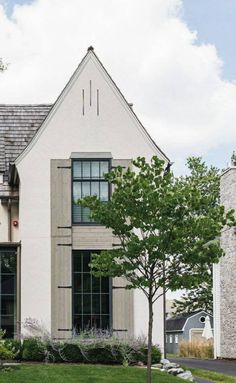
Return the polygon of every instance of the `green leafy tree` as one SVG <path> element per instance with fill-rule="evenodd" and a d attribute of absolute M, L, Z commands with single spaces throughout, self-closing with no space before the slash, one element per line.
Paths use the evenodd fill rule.
<path fill-rule="evenodd" d="M 187 313 L 195 312 L 196 311 L 203 310 L 212 315 L 213 315 L 213 294 L 212 290 L 213 286 L 213 282 L 212 269 L 210 269 L 208 275 L 207 272 L 203 283 L 195 288 L 191 290 L 184 293 L 180 299 L 175 299 L 173 303 L 173 307 L 175 311 L 175 315 L 179 315 Z"/>
<path fill-rule="evenodd" d="M 205 272 L 204 280 L 201 284 L 193 289 L 188 291 L 179 299 L 175 299 L 173 306 L 175 310 L 176 315 L 193 312 L 199 310 L 204 310 L 213 315 L 213 291 L 212 293 L 213 284 L 212 265 L 206 273 Z M 215 206 L 220 205 L 220 169 L 211 166 L 209 169 L 200 158 L 188 158 L 188 164 L 190 171 L 190 176 L 192 180 L 202 191 L 207 197 L 211 203 L 211 206 Z M 217 241 L 217 237 L 215 240 Z"/>
<path fill-rule="evenodd" d="M 137 288 L 142 290 L 148 301 L 149 318 L 148 333 L 147 382 L 151 383 L 151 355 L 153 320 L 153 304 L 162 295 L 164 290 L 191 289 L 204 282 L 205 276 L 211 265 L 219 260 L 223 253 L 218 242 L 213 241 L 220 233 L 221 229 L 226 225 L 234 225 L 233 211 L 225 213 L 224 207 L 214 203 L 215 196 L 207 192 L 213 174 L 204 175 L 204 165 L 200 159 L 193 158 L 188 160 L 189 175 L 177 178 L 170 172 L 165 171 L 165 162 L 154 156 L 149 164 L 143 157 L 132 161 L 132 169 L 125 170 L 119 166 L 109 173 L 106 177 L 114 189 L 110 202 L 104 203 L 95 196 L 77 202 L 90 208 L 92 218 L 101 224 L 112 229 L 114 235 L 120 239 L 120 246 L 93 255 L 91 265 L 93 273 L 98 276 L 124 276 L 127 280 L 127 289 Z M 213 194 L 218 192 L 213 190 Z"/>

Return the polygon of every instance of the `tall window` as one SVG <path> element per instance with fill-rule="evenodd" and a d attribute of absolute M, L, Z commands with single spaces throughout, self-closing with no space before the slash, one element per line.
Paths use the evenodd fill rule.
<path fill-rule="evenodd" d="M 14 337 L 16 330 L 16 266 L 17 262 L 16 261 L 17 257 L 16 250 L 12 249 L 2 248 L 0 251 L 0 328 L 6 331 L 6 337 L 10 338 Z"/>
<path fill-rule="evenodd" d="M 73 257 L 73 327 L 77 332 L 88 329 L 103 329 L 105 330 L 110 328 L 110 314 L 111 310 L 110 293 L 110 281 L 108 277 L 94 277 L 91 273 L 89 265 L 91 258 L 91 251 L 73 251 L 72 255 Z"/>
<path fill-rule="evenodd" d="M 92 196 L 96 195 L 102 202 L 107 202 L 109 198 L 109 187 L 108 183 L 104 178 L 104 174 L 109 172 L 109 160 L 73 160 L 73 165 L 73 223 L 91 223 L 93 222 L 90 216 L 90 212 L 89 208 L 83 207 L 76 204 L 79 198 L 80 199 L 88 196 Z"/>

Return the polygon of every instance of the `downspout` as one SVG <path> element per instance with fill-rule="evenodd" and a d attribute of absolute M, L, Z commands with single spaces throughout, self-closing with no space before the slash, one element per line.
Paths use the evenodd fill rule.
<path fill-rule="evenodd" d="M 12 200 L 10 197 L 8 200 L 8 242 L 12 242 L 12 230 L 11 226 L 12 214 Z"/>

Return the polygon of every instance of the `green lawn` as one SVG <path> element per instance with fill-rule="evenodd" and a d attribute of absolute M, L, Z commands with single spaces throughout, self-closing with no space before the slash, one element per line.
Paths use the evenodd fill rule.
<path fill-rule="evenodd" d="M 222 374 L 217 372 L 209 371 L 210 370 L 197 369 L 186 367 L 187 369 L 191 371 L 194 376 L 202 378 L 205 378 L 215 383 L 236 383 L 236 377 L 231 376 Z"/>
<path fill-rule="evenodd" d="M 53 364 L 49 365 L 37 364 L 30 364 L 28 365 L 21 365 L 15 369 L 8 372 L 0 372 L 0 382 L 9 383 L 69 383 L 145 383 L 146 369 L 142 368 L 132 367 L 89 365 L 61 364 Z M 157 371 L 153 371 L 153 383 L 182 383 L 184 380 Z"/>

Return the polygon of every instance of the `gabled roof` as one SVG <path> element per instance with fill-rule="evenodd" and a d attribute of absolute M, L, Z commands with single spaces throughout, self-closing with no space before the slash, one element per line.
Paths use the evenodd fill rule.
<path fill-rule="evenodd" d="M 0 105 L 0 172 L 7 173 L 9 168 L 9 164 L 15 160 L 32 139 L 44 120 L 51 108 L 51 105 L 13 105 Z"/>
<path fill-rule="evenodd" d="M 164 153 L 157 145 L 138 118 L 120 90 L 111 77 L 101 62 L 96 55 L 92 46 L 91 45 L 88 49 L 86 54 L 81 61 L 77 68 L 64 88 L 53 105 L 53 106 L 45 119 L 33 138 L 22 152 L 17 158 L 15 163 L 18 164 L 21 160 L 32 147 L 44 130 L 59 106 L 78 77 L 83 70 L 87 62 L 91 59 L 95 61 L 99 69 L 110 83 L 114 90 L 117 95 L 120 99 L 127 110 L 131 115 L 135 121 L 137 128 L 141 130 L 145 137 L 147 141 L 163 159 L 169 163 L 170 161 L 168 157 Z"/>
<path fill-rule="evenodd" d="M 9 165 L 15 162 L 19 163 L 21 160 L 31 148 L 45 128 L 48 123 L 72 85 L 83 69 L 89 59 L 94 59 L 103 74 L 107 79 L 122 102 L 125 108 L 135 121 L 137 128 L 141 130 L 144 136 L 149 143 L 160 155 L 164 159 L 169 162 L 168 158 L 156 144 L 142 124 L 125 98 L 94 52 L 93 47 L 89 47 L 87 53 L 82 60 L 67 84 L 59 96 L 54 104 L 32 105 L 0 105 L 0 172 L 7 174 L 9 170 Z"/>
<path fill-rule="evenodd" d="M 203 313 L 207 315 L 211 318 L 212 316 L 209 314 L 207 314 L 204 310 L 200 310 L 195 312 L 179 315 L 173 318 L 167 319 L 166 324 L 166 331 L 183 331 L 183 328 L 187 320 L 192 317 L 196 315 L 196 314 Z"/>

